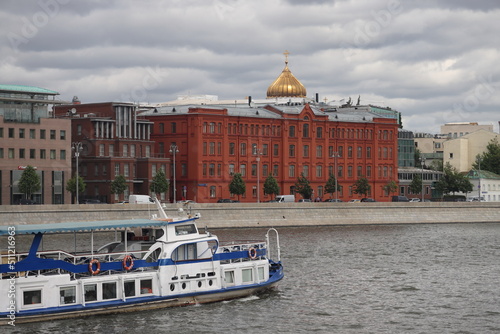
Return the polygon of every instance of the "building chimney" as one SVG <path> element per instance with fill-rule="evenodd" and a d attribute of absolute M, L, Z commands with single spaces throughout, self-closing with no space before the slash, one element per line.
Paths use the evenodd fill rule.
<path fill-rule="evenodd" d="M 316 95 L 315 99 L 316 103 L 319 103 L 319 95 L 317 92 L 316 94 L 315 97 Z"/>
<path fill-rule="evenodd" d="M 252 101 L 252 97 L 250 96 L 248 96 L 248 105 L 251 106 Z"/>

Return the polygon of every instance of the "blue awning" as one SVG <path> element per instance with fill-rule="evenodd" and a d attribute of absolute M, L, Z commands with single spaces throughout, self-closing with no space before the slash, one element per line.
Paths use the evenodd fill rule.
<path fill-rule="evenodd" d="M 0 226 L 0 235 L 9 235 L 45 233 L 56 233 L 79 232 L 102 231 L 117 229 L 134 228 L 143 228 L 165 226 L 169 224 L 185 222 L 194 220 L 197 218 L 187 218 L 189 219 L 174 222 L 165 220 L 135 219 L 131 220 L 94 221 L 82 222 L 66 222 L 62 223 L 40 224 L 13 225 L 11 226 Z"/>

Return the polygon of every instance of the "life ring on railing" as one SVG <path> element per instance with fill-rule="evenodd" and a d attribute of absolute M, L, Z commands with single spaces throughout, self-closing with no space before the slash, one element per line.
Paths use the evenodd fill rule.
<path fill-rule="evenodd" d="M 250 249 L 249 247 L 248 254 L 251 259 L 256 259 L 257 257 L 257 250 L 253 247 L 251 247 Z"/>
<path fill-rule="evenodd" d="M 126 255 L 123 259 L 122 263 L 123 267 L 124 270 L 128 271 L 132 269 L 134 265 L 134 261 L 131 255 Z"/>
<path fill-rule="evenodd" d="M 97 275 L 100 271 L 100 263 L 98 259 L 92 259 L 89 263 L 88 268 L 89 272 L 93 275 Z M 96 264 L 96 268 L 94 271 L 93 266 L 95 264 Z"/>

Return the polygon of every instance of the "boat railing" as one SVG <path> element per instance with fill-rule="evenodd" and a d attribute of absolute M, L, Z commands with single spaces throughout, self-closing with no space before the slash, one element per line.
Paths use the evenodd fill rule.
<path fill-rule="evenodd" d="M 240 242 L 235 241 L 231 242 L 220 242 L 219 247 L 218 253 L 222 253 L 223 255 L 221 259 L 222 263 L 228 263 L 254 260 L 263 258 L 266 254 L 266 242 L 258 241 L 248 241 Z"/>

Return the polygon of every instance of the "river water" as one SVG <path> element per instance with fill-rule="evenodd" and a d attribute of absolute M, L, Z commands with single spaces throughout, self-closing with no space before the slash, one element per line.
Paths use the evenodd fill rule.
<path fill-rule="evenodd" d="M 266 295 L 212 304 L 108 316 L 21 325 L 11 328 L 1 328 L 0 332 L 28 333 L 256 333 L 500 333 L 500 223 L 494 224 L 442 224 L 379 226 L 343 226 L 296 228 L 279 228 L 282 257 L 286 276 L 277 290 Z M 262 239 L 266 229 L 213 230 L 222 240 L 241 239 Z"/>

